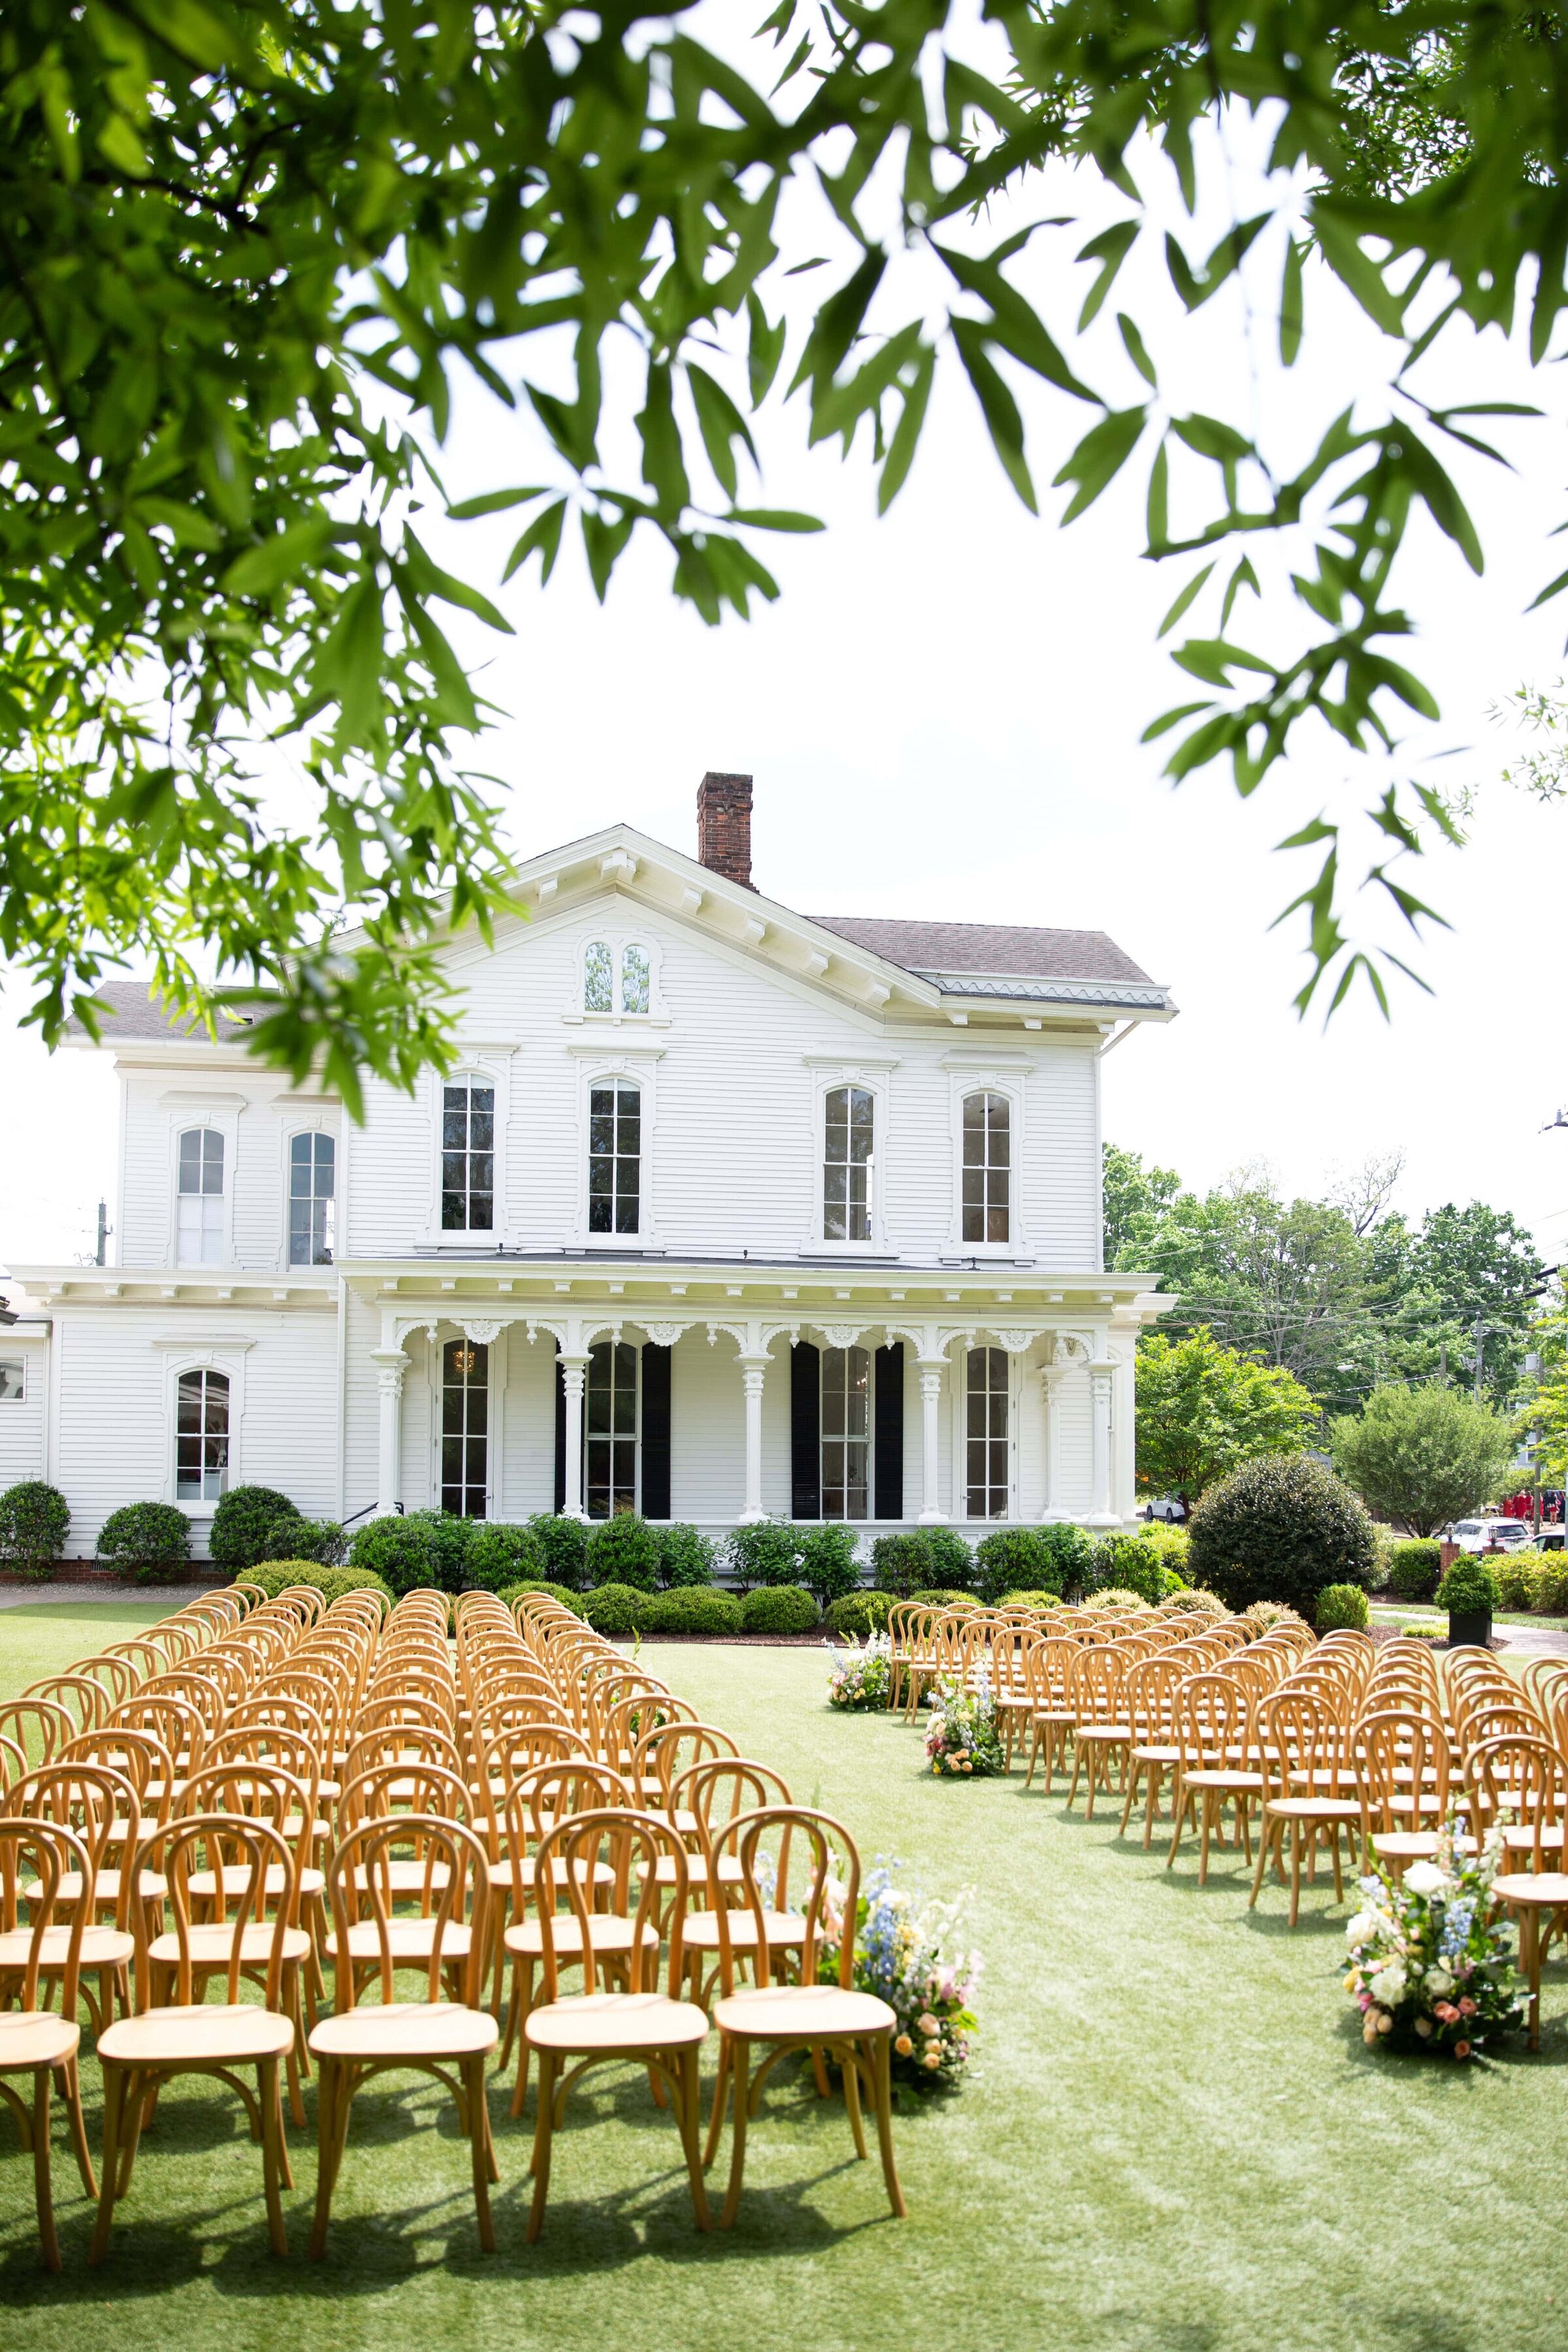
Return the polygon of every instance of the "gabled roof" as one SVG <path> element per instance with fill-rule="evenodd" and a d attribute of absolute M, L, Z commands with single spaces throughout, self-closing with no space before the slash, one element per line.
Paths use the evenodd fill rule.
<path fill-rule="evenodd" d="M 117 980 L 100 982 L 94 992 L 96 998 L 111 1008 L 101 1023 L 103 1044 L 139 1040 L 164 1040 L 184 1036 L 198 1044 L 207 1042 L 204 1027 L 174 1015 L 156 999 L 146 981 Z M 249 1024 L 220 1014 L 216 1023 L 219 1037 L 242 1036 Z M 68 1035 L 88 1040 L 89 1034 L 82 1022 L 74 1018 L 66 1024 Z"/>
<path fill-rule="evenodd" d="M 811 918 L 817 925 L 935 984 L 944 994 L 1031 995 L 1043 983 L 1052 1001 L 1061 1001 L 1063 988 L 1075 992 L 1071 1001 L 1163 1005 L 1165 993 L 1104 932 L 996 925 L 821 915 Z"/>

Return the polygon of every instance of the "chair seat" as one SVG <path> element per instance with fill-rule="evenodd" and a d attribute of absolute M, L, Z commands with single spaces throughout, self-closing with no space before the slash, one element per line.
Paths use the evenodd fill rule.
<path fill-rule="evenodd" d="M 1502 1902 L 1555 1908 L 1568 1908 L 1568 1874 L 1561 1872 L 1511 1872 L 1500 1874 L 1493 1883 L 1492 1893 L 1496 1899 Z"/>
<path fill-rule="evenodd" d="M 1521 1823 L 1510 1823 L 1503 1827 L 1503 1844 L 1506 1852 L 1529 1853 L 1533 1851 L 1536 1832 L 1531 1826 Z M 1563 1846 L 1563 1827 L 1559 1825 L 1542 1825 L 1540 1833 L 1540 1843 L 1544 1850 L 1561 1853 Z"/>
<path fill-rule="evenodd" d="M 682 1941 L 688 1949 L 716 1951 L 720 1947 L 720 1922 L 714 1911 L 689 1913 L 682 1928 Z M 768 1947 L 789 1947 L 802 1943 L 806 1923 L 800 1915 L 763 1912 L 763 1920 Z M 731 1947 L 740 1949 L 754 1948 L 756 1941 L 756 1921 L 750 1910 L 732 1909 L 726 1914 Z"/>
<path fill-rule="evenodd" d="M 319 2021 L 309 2036 L 309 2048 L 319 2056 L 369 2061 L 406 2057 L 458 2058 L 489 2053 L 499 2039 L 499 2026 L 489 2013 L 452 2003 L 366 2003 Z"/>
<path fill-rule="evenodd" d="M 449 1865 L 435 1860 L 427 1866 L 413 1859 L 395 1860 L 377 1867 L 377 1883 L 395 1895 L 421 1895 L 427 1884 L 433 1894 L 445 1891 L 450 1881 Z M 365 1867 L 361 1864 L 353 1874 L 355 1889 L 361 1892 L 368 1891 L 368 1880 Z"/>
<path fill-rule="evenodd" d="M 191 1873 L 187 1883 L 190 1895 L 196 1901 L 216 1901 L 218 1891 L 216 1871 L 201 1871 Z M 223 1871 L 224 1894 L 232 1899 L 242 1896 L 248 1885 L 251 1872 L 230 1865 Z M 324 1873 L 313 1867 L 304 1867 L 300 1874 L 300 1888 L 302 1895 L 321 1894 L 325 1885 Z M 275 1897 L 283 1892 L 285 1882 L 282 1865 L 269 1864 L 266 1870 L 264 1885 L 267 1896 Z"/>
<path fill-rule="evenodd" d="M 200 2004 L 153 2008 L 111 2024 L 98 2041 L 99 2058 L 127 2065 L 153 2066 L 204 2061 L 227 2065 L 285 2056 L 294 2043 L 293 2021 L 253 2004 Z"/>
<path fill-rule="evenodd" d="M 714 2007 L 713 2021 L 722 2032 L 760 2040 L 813 2042 L 891 2032 L 898 2022 L 893 2009 L 875 1996 L 821 1985 L 805 1987 L 768 1987 L 744 1990 L 721 1999 Z"/>
<path fill-rule="evenodd" d="M 426 1965 L 431 1956 L 437 1924 L 435 1918 L 393 1918 L 387 1922 L 387 1940 L 394 1964 Z M 376 1921 L 370 1919 L 350 1924 L 348 1949 L 351 1959 L 379 1960 L 382 1947 Z M 449 1920 L 442 1930 L 441 1958 L 454 1962 L 468 1958 L 471 1945 L 471 1931 L 468 1925 Z M 324 1955 L 334 1958 L 337 1948 L 336 1931 L 329 1931 L 322 1938 Z"/>
<path fill-rule="evenodd" d="M 590 1914 L 590 1940 L 595 1955 L 628 1954 L 632 1949 L 635 1921 L 612 1915 Z M 542 1958 L 543 1948 L 542 1929 L 536 1916 L 507 1927 L 502 1940 L 507 1950 L 522 1958 Z M 582 1941 L 580 1923 L 571 1916 L 562 1915 L 552 1918 L 552 1946 L 559 1960 L 582 1957 Z M 661 1939 L 658 1929 L 649 1924 L 643 1929 L 643 1943 L 646 1948 L 657 1949 Z"/>
<path fill-rule="evenodd" d="M 513 1885 L 513 1864 L 508 1859 L 487 1864 L 487 1873 L 490 1888 L 502 1892 L 510 1891 Z M 597 1885 L 613 1885 L 616 1874 L 613 1865 L 599 1861 L 592 1865 L 594 1883 Z M 526 1855 L 521 1858 L 521 1874 L 523 1886 L 532 1886 L 536 1877 L 534 1856 Z M 554 1885 L 564 1886 L 567 1882 L 565 1864 L 558 1859 L 552 1868 L 552 1875 Z M 584 1879 L 590 1865 L 580 1861 L 576 1866 L 579 1882 Z"/>
<path fill-rule="evenodd" d="M 1179 1747 L 1168 1742 L 1136 1746 L 1133 1750 L 1133 1760 L 1138 1762 L 1163 1764 L 1180 1764 L 1182 1752 Z"/>
<path fill-rule="evenodd" d="M 1183 1770 L 1182 1786 L 1186 1789 L 1205 1788 L 1235 1792 L 1258 1791 L 1263 1787 L 1262 1774 L 1215 1767 Z"/>
<path fill-rule="evenodd" d="M 101 1906 L 117 1903 L 121 1888 L 121 1873 L 118 1868 L 107 1867 L 98 1870 L 95 1885 L 95 1901 Z M 60 1874 L 56 1900 L 64 1911 L 81 1900 L 82 1874 L 73 1871 Z M 139 1892 L 142 1900 L 156 1902 L 163 1900 L 167 1893 L 167 1880 L 158 1874 L 144 1869 L 139 1875 Z M 24 1899 L 30 1905 L 39 1902 L 43 1892 L 41 1883 L 34 1879 L 22 1889 Z"/>
<path fill-rule="evenodd" d="M 89 1926 L 83 1928 L 80 1946 L 80 1966 L 83 1972 L 125 1967 L 134 1956 L 134 1939 L 130 1934 L 108 1927 Z M 26 1967 L 32 1942 L 31 1929 L 18 1929 L 0 1934 L 0 1975 L 21 1972 Z M 66 1966 L 71 1928 L 64 1926 L 44 1929 L 39 1964 L 47 1972 L 59 1973 Z"/>
<path fill-rule="evenodd" d="M 1403 1831 L 1388 1832 L 1374 1832 L 1371 1840 L 1373 1852 L 1380 1859 L 1408 1861 L 1436 1857 L 1439 1833 L 1436 1831 Z M 1458 1834 L 1453 1841 L 1457 1851 L 1472 1854 L 1478 1850 L 1476 1840 Z"/>
<path fill-rule="evenodd" d="M 74 2021 L 64 2019 L 51 2011 L 0 2011 L 0 2074 L 30 2071 L 42 2066 L 56 2067 L 75 2056 L 79 2043 L 79 2029 Z"/>
<path fill-rule="evenodd" d="M 626 1994 L 605 1993 L 570 1998 L 534 2009 L 524 2019 L 524 2038 L 534 2048 L 569 2054 L 668 2049 L 700 2044 L 710 2030 L 706 2013 L 697 2004 L 673 2000 L 656 1993 Z"/>
<path fill-rule="evenodd" d="M 1269 1814 L 1286 1819 L 1360 1823 L 1361 1806 L 1355 1801 L 1324 1796 L 1302 1796 L 1268 1800 L 1267 1810 Z"/>
<path fill-rule="evenodd" d="M 737 1859 L 731 1856 L 720 1856 L 718 1876 L 720 1885 L 740 1885 L 743 1883 L 743 1874 Z M 689 1885 L 700 1886 L 708 1884 L 708 1866 L 706 1858 L 700 1854 L 689 1854 L 687 1858 L 687 1881 Z M 677 1883 L 674 1858 L 668 1854 L 658 1858 L 655 1867 L 655 1884 L 660 1886 L 674 1886 Z M 639 1879 L 647 1876 L 647 1863 L 639 1863 L 637 1867 Z"/>
<path fill-rule="evenodd" d="M 1130 1743 L 1133 1737 L 1132 1727 L 1127 1724 L 1078 1723 L 1075 1719 L 1075 1737 L 1079 1743 L 1093 1741 L 1114 1743 Z"/>
<path fill-rule="evenodd" d="M 235 1922 L 190 1927 L 186 1942 L 194 1966 L 226 1968 L 235 1941 Z M 266 1967 L 269 1961 L 274 1930 L 268 1924 L 247 1924 L 240 1937 L 241 1964 Z M 180 1942 L 177 1934 L 168 1932 L 154 1938 L 148 1948 L 149 1958 L 153 1964 L 177 1966 L 180 1958 Z M 300 1927 L 284 1929 L 283 1956 L 285 1963 L 296 1963 L 307 1958 L 310 1950 L 310 1937 Z"/>

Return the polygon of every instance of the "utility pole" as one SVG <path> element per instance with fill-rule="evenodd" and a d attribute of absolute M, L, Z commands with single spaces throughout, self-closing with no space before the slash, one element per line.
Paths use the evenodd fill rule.
<path fill-rule="evenodd" d="M 107 1202 L 101 1198 L 98 1205 L 97 1223 L 96 1264 L 101 1267 L 107 1264 L 107 1241 L 112 1230 L 107 1220 Z"/>

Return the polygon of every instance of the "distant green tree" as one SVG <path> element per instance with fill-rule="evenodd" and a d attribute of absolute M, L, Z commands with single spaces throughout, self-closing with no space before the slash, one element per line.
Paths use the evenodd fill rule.
<path fill-rule="evenodd" d="M 1108 1270 L 1143 1270 L 1153 1264 L 1152 1254 L 1161 1222 L 1182 1188 L 1177 1171 L 1151 1165 L 1146 1167 L 1141 1154 L 1107 1142 L 1102 1150 L 1102 1207 L 1103 1264 Z"/>
<path fill-rule="evenodd" d="M 1139 1349 L 1135 1367 L 1137 1406 L 1137 1478 L 1140 1488 L 1155 1495 L 1184 1493 L 1194 1503 L 1218 1479 L 1253 1457 L 1302 1451 L 1318 1419 L 1318 1409 L 1307 1390 L 1287 1370 L 1248 1360 L 1201 1330 L 1173 1341 L 1158 1333 L 1147 1335 Z"/>
<path fill-rule="evenodd" d="M 1511 1458 L 1514 1442 L 1509 1421 L 1487 1404 L 1479 1404 L 1460 1390 L 1436 1385 L 1411 1387 L 1390 1384 L 1373 1392 L 1361 1414 L 1342 1416 L 1332 1423 L 1331 1441 L 1335 1467 L 1373 1512 L 1425 1538 L 1493 1498 Z"/>

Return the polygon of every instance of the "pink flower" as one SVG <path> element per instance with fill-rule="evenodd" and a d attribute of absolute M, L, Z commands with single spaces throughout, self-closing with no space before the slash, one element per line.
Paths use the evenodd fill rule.
<path fill-rule="evenodd" d="M 1473 1999 L 1468 1995 L 1462 1997 L 1457 2005 L 1458 2015 L 1465 2017 L 1469 2017 L 1477 2013 L 1477 2004 Z"/>
<path fill-rule="evenodd" d="M 1459 2060 L 1466 2060 L 1471 2053 L 1471 2045 L 1468 2041 L 1458 2041 L 1454 2045 L 1454 2056 Z"/>

